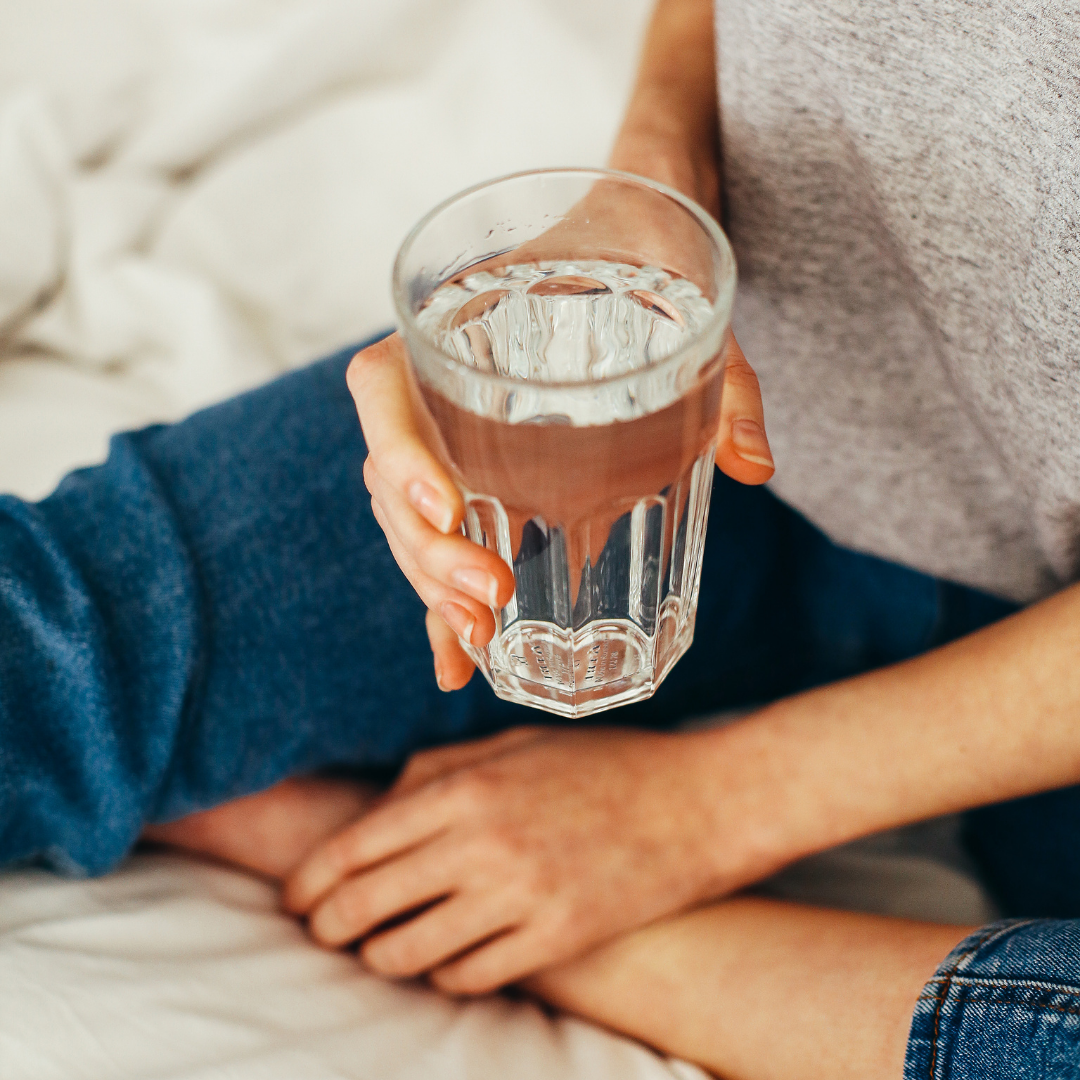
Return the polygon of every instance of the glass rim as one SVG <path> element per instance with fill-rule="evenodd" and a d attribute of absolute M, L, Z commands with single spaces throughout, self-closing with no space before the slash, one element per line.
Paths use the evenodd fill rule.
<path fill-rule="evenodd" d="M 578 391 L 613 386 L 676 368 L 699 348 L 701 342 L 719 333 L 718 346 L 730 322 L 737 278 L 737 268 L 730 242 L 718 222 L 698 203 L 666 184 L 628 172 L 601 167 L 568 166 L 521 170 L 474 184 L 444 199 L 420 218 L 403 240 L 394 259 L 391 282 L 392 298 L 411 363 L 419 367 L 408 346 L 410 338 L 419 338 L 447 369 L 460 377 L 477 380 L 486 386 L 514 390 L 526 387 L 537 390 Z M 403 278 L 403 263 L 423 230 L 439 215 L 460 201 L 486 189 L 517 180 L 542 176 L 593 177 L 597 180 L 617 180 L 648 189 L 677 203 L 696 221 L 708 238 L 720 263 L 727 263 L 729 271 L 720 283 L 708 318 L 700 328 L 670 354 L 653 364 L 591 380 L 539 381 L 478 370 L 446 351 L 421 328 L 409 301 L 408 283 Z"/>

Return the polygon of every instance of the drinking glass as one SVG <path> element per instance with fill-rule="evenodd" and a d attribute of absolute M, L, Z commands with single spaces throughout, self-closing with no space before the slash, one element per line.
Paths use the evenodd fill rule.
<path fill-rule="evenodd" d="M 649 697 L 692 642 L 711 485 L 724 362 L 735 283 L 734 257 L 722 230 L 702 208 L 665 185 L 606 169 L 550 169 L 516 174 L 470 188 L 433 209 L 410 232 L 394 261 L 393 296 L 412 369 L 415 396 L 432 448 L 455 479 L 467 507 L 463 529 L 468 538 L 497 552 L 513 570 L 517 591 L 495 615 L 496 633 L 487 647 L 462 644 L 499 697 L 576 718 Z"/>

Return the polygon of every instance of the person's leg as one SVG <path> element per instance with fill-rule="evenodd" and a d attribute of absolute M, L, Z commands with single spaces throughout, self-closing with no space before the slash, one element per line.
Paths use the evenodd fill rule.
<path fill-rule="evenodd" d="M 1080 1075 L 1080 920 L 1009 920 L 980 928 L 955 947 L 918 997 L 908 1041 L 904 1074 L 905 1080 L 1008 1080 L 1054 1078 L 1073 1080 Z"/>
<path fill-rule="evenodd" d="M 540 720 L 536 712 L 498 701 L 480 677 L 457 694 L 440 694 L 434 679 L 420 602 L 398 569 L 372 513 L 362 474 L 366 449 L 345 380 L 353 348 L 177 423 L 117 436 L 105 465 L 75 472 L 38 505 L 0 496 L 0 744 L 4 745 L 0 862 L 36 857 L 77 872 L 101 872 L 117 862 L 147 821 L 168 821 L 271 786 L 286 776 L 338 764 L 392 772 L 413 750 Z M 614 722 L 672 724 L 691 712 L 784 692 L 772 669 L 783 663 L 783 574 L 774 572 L 775 534 L 784 512 L 771 496 L 720 480 L 717 484 L 698 647 L 677 668 L 654 702 L 610 717 Z"/>
<path fill-rule="evenodd" d="M 147 820 L 166 820 L 272 785 L 282 777 L 338 761 L 389 767 L 419 741 L 459 738 L 464 718 L 446 708 L 433 680 L 420 603 L 397 570 L 372 515 L 362 476 L 365 448 L 344 377 L 351 350 L 174 424 L 116 436 L 105 464 L 73 473 L 38 505 L 0 496 L 0 862 L 37 857 L 74 872 L 102 872 L 124 855 Z"/>
<path fill-rule="evenodd" d="M 396 566 L 372 514 L 362 475 L 366 450 L 344 374 L 354 349 L 349 350 L 174 424 L 117 436 L 105 465 L 73 473 L 39 505 L 0 496 L 0 780 L 0 862 L 37 857 L 76 872 L 102 872 L 124 855 L 146 822 L 174 819 L 268 787 L 286 776 L 337 764 L 390 772 L 414 750 L 537 721 L 539 713 L 498 701 L 480 677 L 461 693 L 443 695 L 435 686 L 420 602 Z M 720 480 L 715 496 L 699 647 L 682 661 L 654 703 L 608 718 L 621 723 L 673 724 L 690 710 L 712 708 L 784 691 L 771 670 L 784 655 L 776 636 L 784 577 L 770 568 L 781 511 L 773 497 Z"/>

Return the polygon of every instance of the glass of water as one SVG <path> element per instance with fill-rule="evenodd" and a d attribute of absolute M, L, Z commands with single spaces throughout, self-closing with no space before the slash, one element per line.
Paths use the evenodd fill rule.
<path fill-rule="evenodd" d="M 559 169 L 516 174 L 469 189 L 437 207 L 417 224 L 399 250 L 393 273 L 394 301 L 412 365 L 418 407 L 427 409 L 432 447 L 456 480 L 466 505 L 465 531 L 470 539 L 497 552 L 513 569 L 517 592 L 495 615 L 496 633 L 487 648 L 464 647 L 500 697 L 577 718 L 650 696 L 692 641 L 735 275 L 734 256 L 719 226 L 699 206 L 665 186 L 609 170 Z"/>

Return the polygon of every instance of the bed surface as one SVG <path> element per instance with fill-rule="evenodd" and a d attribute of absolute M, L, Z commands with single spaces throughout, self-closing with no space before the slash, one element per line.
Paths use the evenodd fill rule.
<path fill-rule="evenodd" d="M 704 1074 L 688 1065 L 666 1061 L 638 1045 L 571 1018 L 550 1016 L 534 1004 L 497 997 L 468 1003 L 453 1002 L 414 984 L 393 985 L 364 973 L 350 955 L 314 948 L 295 921 L 277 912 L 276 889 L 246 874 L 180 857 L 147 854 L 133 857 L 119 872 L 97 881 L 59 881 L 44 872 L 10 875 L 0 888 L 0 1074 L 7 1080 L 402 1080 L 704 1080 Z"/>

